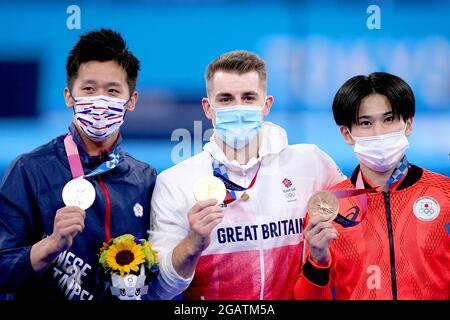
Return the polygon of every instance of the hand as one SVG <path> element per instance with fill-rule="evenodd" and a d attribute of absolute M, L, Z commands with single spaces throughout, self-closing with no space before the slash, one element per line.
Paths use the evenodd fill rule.
<path fill-rule="evenodd" d="M 197 202 L 190 210 L 188 214 L 188 218 L 190 230 L 187 238 L 191 244 L 191 248 L 193 252 L 202 252 L 209 245 L 211 232 L 218 224 L 222 222 L 224 214 L 222 208 L 216 205 L 218 200 L 212 199 L 205 200 Z"/>
<path fill-rule="evenodd" d="M 304 233 L 305 238 L 309 246 L 311 259 L 316 263 L 320 265 L 325 265 L 329 263 L 330 257 L 330 253 L 329 248 L 330 242 L 338 237 L 338 232 L 333 226 L 331 221 L 327 221 L 328 217 L 321 215 L 317 215 L 312 217 L 309 221 Z"/>
<path fill-rule="evenodd" d="M 82 232 L 85 226 L 84 222 L 86 214 L 84 210 L 76 206 L 69 206 L 57 210 L 55 218 L 54 223 L 53 233 L 49 237 L 53 243 L 55 252 L 62 252 L 68 249 L 72 246 L 74 239 L 78 233 Z"/>

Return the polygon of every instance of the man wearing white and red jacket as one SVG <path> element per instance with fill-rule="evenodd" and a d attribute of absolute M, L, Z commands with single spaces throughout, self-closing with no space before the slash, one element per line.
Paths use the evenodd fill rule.
<path fill-rule="evenodd" d="M 288 145 L 286 133 L 281 127 L 262 120 L 269 113 L 274 97 L 266 95 L 266 73 L 264 61 L 254 54 L 246 51 L 234 51 L 218 57 L 207 67 L 206 80 L 208 98 L 201 100 L 207 118 L 213 120 L 214 134 L 201 153 L 163 172 L 158 176 L 152 199 L 151 212 L 152 229 L 150 240 L 155 249 L 159 251 L 160 272 L 158 280 L 152 283 L 152 290 L 159 298 L 170 299 L 183 292 L 186 299 L 291 299 L 294 285 L 303 253 L 303 220 L 306 210 L 306 201 L 314 192 L 346 179 L 332 159 L 314 145 Z M 224 206 L 219 206 L 216 199 L 195 202 L 193 185 L 202 177 L 214 174 L 240 188 L 229 188 Z"/>

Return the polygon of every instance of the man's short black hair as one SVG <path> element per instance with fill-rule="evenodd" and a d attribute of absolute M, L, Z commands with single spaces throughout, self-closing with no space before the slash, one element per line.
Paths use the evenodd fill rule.
<path fill-rule="evenodd" d="M 392 111 L 396 117 L 402 116 L 405 121 L 415 115 L 415 97 L 409 85 L 401 78 L 385 72 L 375 72 L 367 76 L 359 75 L 351 78 L 342 85 L 334 97 L 332 109 L 335 121 L 338 125 L 342 125 L 351 128 L 351 125 L 357 123 L 357 119 L 361 102 L 365 97 L 371 94 L 376 93 L 383 95 L 388 99 L 392 107 Z"/>
<path fill-rule="evenodd" d="M 88 32 L 82 35 L 77 43 L 70 52 L 66 66 L 66 72 L 68 87 L 71 90 L 78 73 L 79 68 L 81 64 L 90 61 L 98 61 L 102 62 L 111 60 L 116 62 L 127 72 L 127 80 L 130 91 L 130 96 L 134 92 L 138 74 L 140 62 L 128 49 L 124 40 L 119 33 L 108 29 L 101 29 Z"/>

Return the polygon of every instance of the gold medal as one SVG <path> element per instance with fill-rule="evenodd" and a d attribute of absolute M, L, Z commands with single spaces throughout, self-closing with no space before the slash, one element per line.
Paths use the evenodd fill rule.
<path fill-rule="evenodd" d="M 319 191 L 312 195 L 309 199 L 307 205 L 307 210 L 311 216 L 319 215 L 323 215 L 328 217 L 327 221 L 328 220 L 332 221 L 338 214 L 339 210 L 339 201 L 331 192 L 327 191 Z"/>
<path fill-rule="evenodd" d="M 201 201 L 209 199 L 215 199 L 218 201 L 217 205 L 221 204 L 224 200 L 226 196 L 226 189 L 224 184 L 219 178 L 212 176 L 205 176 L 196 182 L 194 186 L 194 196 L 197 201 Z"/>

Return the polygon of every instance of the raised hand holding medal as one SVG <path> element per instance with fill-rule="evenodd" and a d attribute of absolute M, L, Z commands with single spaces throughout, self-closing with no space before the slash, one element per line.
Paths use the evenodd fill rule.
<path fill-rule="evenodd" d="M 196 181 L 193 187 L 193 191 L 196 202 L 188 212 L 189 232 L 188 236 L 186 240 L 190 247 L 195 249 L 199 255 L 209 244 L 211 240 L 211 232 L 218 224 L 222 222 L 223 216 L 223 210 L 221 206 L 226 196 L 226 190 L 225 186 L 221 180 L 213 176 L 205 176 Z M 184 276 L 189 276 L 189 274 L 185 274 Z"/>
<path fill-rule="evenodd" d="M 305 238 L 309 246 L 310 258 L 316 263 L 325 265 L 329 263 L 330 257 L 329 245 L 331 240 L 336 239 L 338 235 L 337 231 L 331 223 L 336 217 L 339 211 L 339 202 L 335 195 L 327 191 L 319 191 L 310 197 L 307 204 L 307 208 L 310 218 L 304 233 Z"/>

